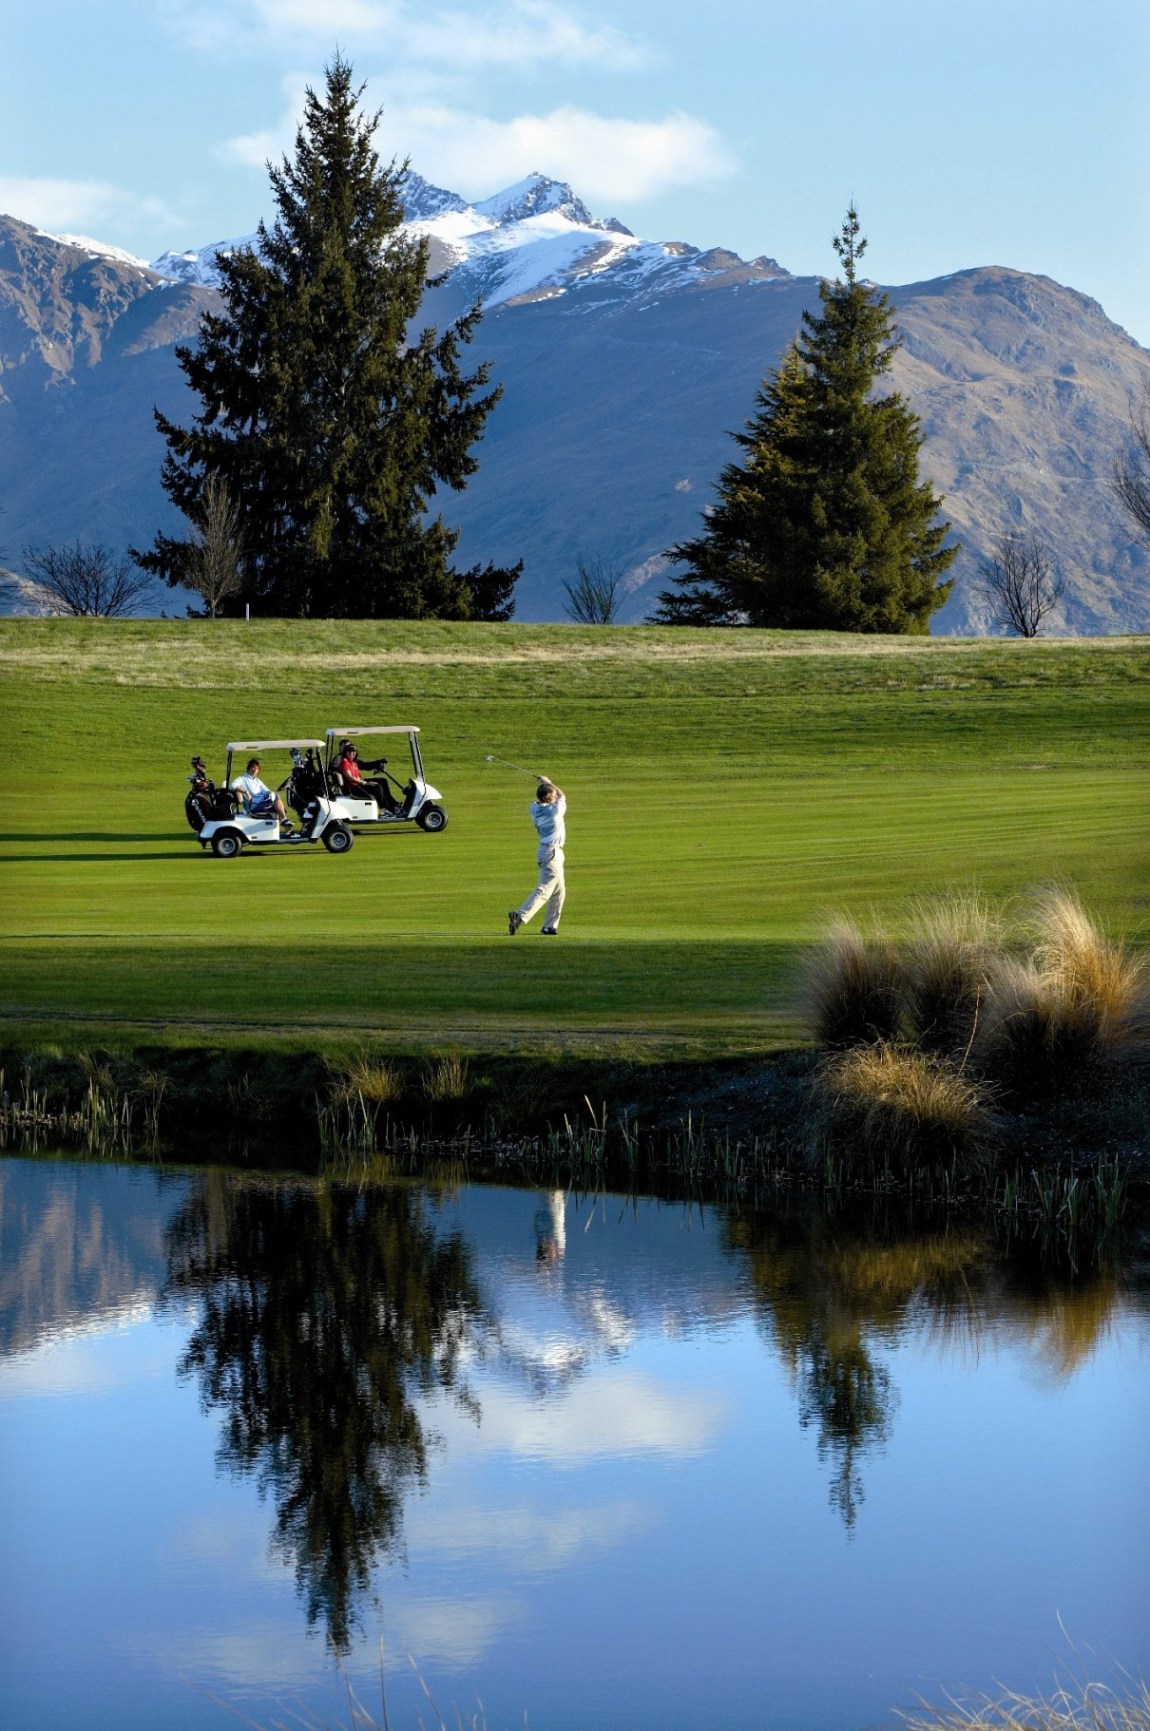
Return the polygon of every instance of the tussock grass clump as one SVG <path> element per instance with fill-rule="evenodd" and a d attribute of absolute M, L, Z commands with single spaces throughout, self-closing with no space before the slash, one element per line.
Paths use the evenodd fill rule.
<path fill-rule="evenodd" d="M 1064 890 L 1051 890 L 1039 899 L 1031 924 L 1033 943 L 1030 959 L 1001 956 L 995 958 L 990 975 L 988 1011 L 978 1045 L 981 1066 L 1019 1092 L 1035 1092 L 1073 1079 L 1077 1074 L 1146 1034 L 1146 960 L 1102 935 L 1074 895 Z"/>
<path fill-rule="evenodd" d="M 1033 957 L 1037 966 L 1067 1006 L 1072 1006 L 1081 1022 L 1092 1021 L 1095 1027 L 1094 1046 L 1099 1051 L 1123 1042 L 1139 1030 L 1146 1007 L 1147 972 L 1145 955 L 1133 955 L 1124 944 L 1107 939 L 1090 919 L 1077 897 L 1064 889 L 1046 893 L 1038 903 L 1035 920 L 1038 938 Z"/>
<path fill-rule="evenodd" d="M 840 918 L 832 924 L 811 965 L 806 986 L 810 1017 L 818 1043 L 830 1051 L 842 1051 L 857 1046 L 892 1040 L 898 1035 L 906 979 L 900 957 L 892 944 L 877 938 L 867 939 L 854 923 Z"/>
<path fill-rule="evenodd" d="M 469 1084 L 467 1060 L 457 1055 L 448 1055 L 437 1058 L 423 1067 L 422 1086 L 425 1098 L 432 1102 L 460 1101 L 467 1096 Z"/>
<path fill-rule="evenodd" d="M 1085 1683 L 1072 1689 L 1059 1687 L 1050 1698 L 1031 1697 L 1010 1693 L 998 1698 L 984 1697 L 951 1703 L 947 1708 L 903 1716 L 907 1731 L 1150 1731 L 1150 1691 L 1145 1684 L 1135 1685 L 1129 1693 L 1120 1694 L 1102 1683 Z"/>
<path fill-rule="evenodd" d="M 1070 1079 L 1093 1054 L 1094 1018 L 1069 1001 L 1031 960 L 1006 956 L 995 957 L 991 972 L 987 1009 L 976 1048 L 979 1066 L 1016 1092 L 1038 1092 L 1060 1079 Z"/>
<path fill-rule="evenodd" d="M 828 1053 L 848 1053 L 857 1048 L 885 1047 L 878 1069 L 915 1054 L 940 1061 L 921 1070 L 937 1090 L 971 1066 L 991 1089 L 1002 1087 L 1022 1096 L 1054 1092 L 1116 1053 L 1150 1045 L 1150 993 L 1146 958 L 1105 937 L 1070 890 L 1050 889 L 1037 898 L 1032 913 L 1009 943 L 998 914 L 976 893 L 959 893 L 939 901 L 913 904 L 908 938 L 900 945 L 862 934 L 857 926 L 841 918 L 831 928 L 811 968 L 808 989 L 810 1017 L 816 1039 Z M 852 1098 L 864 1087 L 849 1066 L 827 1069 L 830 1077 L 847 1076 Z M 902 1110 L 910 1111 L 910 1084 L 902 1085 Z M 918 1089 L 929 1119 L 931 1089 Z"/>
<path fill-rule="evenodd" d="M 993 956 L 1001 937 L 1001 923 L 982 897 L 974 893 L 963 893 L 941 901 L 915 903 L 907 957 L 906 1010 L 909 1031 L 921 1049 L 957 1056 L 967 1051 L 976 1030 Z"/>
<path fill-rule="evenodd" d="M 384 1104 L 400 1099 L 404 1092 L 404 1078 L 399 1069 L 389 1061 L 362 1052 L 352 1056 L 335 1079 L 332 1090 L 333 1098 L 343 1101 L 359 1098 L 374 1105 Z"/>
<path fill-rule="evenodd" d="M 932 1054 L 905 1049 L 886 1041 L 851 1048 L 828 1059 L 815 1078 L 821 1125 L 852 1165 L 895 1169 L 974 1161 L 981 1153 L 989 1136 L 990 1114 L 987 1093 L 976 1081 Z"/>

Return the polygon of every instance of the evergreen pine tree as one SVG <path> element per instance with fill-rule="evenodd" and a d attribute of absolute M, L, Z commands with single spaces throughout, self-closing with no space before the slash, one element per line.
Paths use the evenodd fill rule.
<path fill-rule="evenodd" d="M 443 331 L 408 335 L 428 282 L 428 243 L 402 235 L 404 163 L 382 167 L 371 143 L 380 116 L 361 114 L 350 66 L 337 54 L 322 97 L 309 89 L 293 156 L 269 170 L 277 217 L 270 229 L 260 222 L 256 246 L 218 257 L 224 311 L 205 315 L 196 348 L 177 348 L 178 363 L 205 407 L 186 429 L 155 413 L 168 447 L 161 480 L 170 498 L 195 524 L 203 518 L 205 487 L 214 476 L 240 508 L 245 555 L 243 587 L 231 604 L 281 616 L 509 618 L 519 566 L 456 572 L 449 564 L 459 533 L 426 513 L 439 485 L 461 489 L 478 466 L 471 450 L 502 390 L 486 390 L 488 365 L 466 374 L 459 359 L 479 320 L 478 305 Z M 160 534 L 139 562 L 173 584 L 180 582 L 195 544 Z"/>
<path fill-rule="evenodd" d="M 747 459 L 725 467 L 702 536 L 672 548 L 670 556 L 689 567 L 660 598 L 660 622 L 839 629 L 865 632 L 924 633 L 952 587 L 940 579 L 959 549 L 945 546 L 950 524 L 936 520 L 941 501 L 918 476 L 918 458 L 923 439 L 918 419 L 898 393 L 875 395 L 874 385 L 888 370 L 900 342 L 888 297 L 858 279 L 858 265 L 866 246 L 853 205 L 834 244 L 844 279 L 820 284 L 821 314 L 804 313 L 801 333 L 759 391 L 757 414 L 736 437 Z"/>

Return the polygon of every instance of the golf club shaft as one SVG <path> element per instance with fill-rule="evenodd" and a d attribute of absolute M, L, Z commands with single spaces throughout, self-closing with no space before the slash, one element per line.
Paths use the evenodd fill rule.
<path fill-rule="evenodd" d="M 537 780 L 540 778 L 539 772 L 527 769 L 522 766 L 513 763 L 494 754 L 488 754 L 485 761 L 498 763 L 519 773 L 526 774 Z"/>

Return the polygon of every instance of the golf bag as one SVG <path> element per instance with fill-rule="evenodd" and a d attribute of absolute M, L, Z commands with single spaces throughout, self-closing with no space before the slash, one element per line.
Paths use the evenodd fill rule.
<path fill-rule="evenodd" d="M 191 759 L 192 773 L 188 778 L 190 787 L 184 803 L 185 815 L 190 826 L 197 835 L 208 821 L 226 819 L 234 815 L 238 804 L 237 796 L 230 790 L 218 788 L 208 775 L 201 757 Z"/>
<path fill-rule="evenodd" d="M 302 821 L 315 798 L 327 795 L 327 789 L 322 766 L 315 752 L 309 747 L 301 758 L 298 752 L 293 753 L 293 770 L 283 790 L 286 802 L 296 813 Z"/>

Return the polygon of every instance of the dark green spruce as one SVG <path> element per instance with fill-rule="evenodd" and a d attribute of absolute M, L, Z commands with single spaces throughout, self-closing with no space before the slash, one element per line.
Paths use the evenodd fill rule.
<path fill-rule="evenodd" d="M 688 567 L 661 596 L 658 622 L 925 634 L 931 616 L 948 598 L 952 585 L 942 579 L 959 548 L 945 545 L 951 525 L 937 520 L 941 499 L 919 477 L 920 423 L 900 394 L 875 392 L 901 342 L 887 295 L 858 279 L 858 265 L 866 246 L 853 205 L 835 242 L 843 279 L 820 284 L 821 314 L 804 313 L 801 333 L 759 390 L 755 417 L 735 437 L 745 458 L 724 468 L 702 535 L 671 548 L 669 556 Z"/>
<path fill-rule="evenodd" d="M 452 569 L 458 532 L 428 510 L 440 486 L 461 490 L 478 466 L 472 449 L 502 391 L 488 388 L 488 365 L 464 372 L 460 357 L 480 318 L 478 305 L 443 331 L 413 329 L 428 278 L 428 243 L 402 234 L 404 163 L 382 167 L 372 143 L 379 116 L 361 113 L 350 66 L 338 55 L 328 70 L 322 97 L 309 89 L 293 156 L 269 171 L 277 216 L 270 228 L 260 223 L 256 245 L 219 258 L 223 311 L 204 315 L 197 346 L 177 348 L 178 363 L 204 406 L 187 429 L 155 414 L 168 446 L 161 482 L 172 501 L 202 531 L 208 481 L 216 476 L 240 509 L 244 555 L 242 583 L 227 610 L 316 617 L 508 618 L 520 567 Z M 177 585 L 198 543 L 161 534 L 139 563 Z"/>

